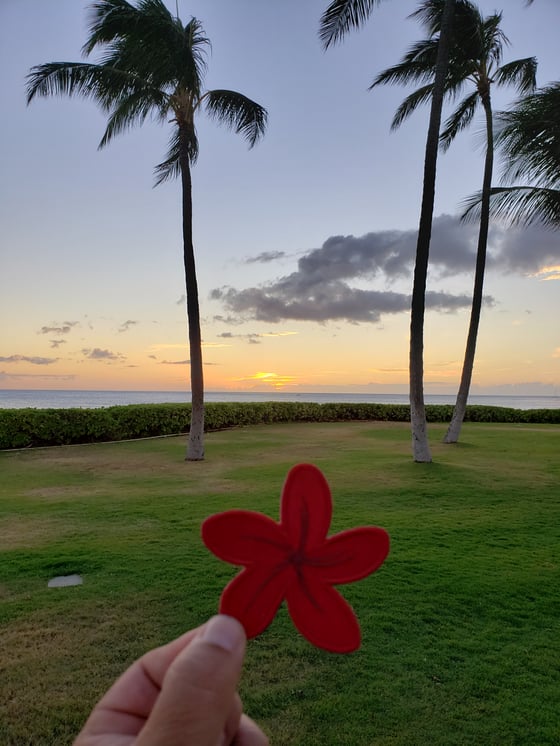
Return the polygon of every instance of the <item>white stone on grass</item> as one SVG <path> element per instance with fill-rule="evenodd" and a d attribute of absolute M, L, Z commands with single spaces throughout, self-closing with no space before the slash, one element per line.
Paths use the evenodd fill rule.
<path fill-rule="evenodd" d="M 62 576 L 58 576 L 51 579 L 48 583 L 48 588 L 56 588 L 61 587 L 74 586 L 82 584 L 83 580 L 81 576 L 76 574 L 72 574 L 70 575 Z"/>

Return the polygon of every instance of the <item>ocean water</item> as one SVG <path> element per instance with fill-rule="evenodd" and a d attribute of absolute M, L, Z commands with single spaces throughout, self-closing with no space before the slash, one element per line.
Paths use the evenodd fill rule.
<path fill-rule="evenodd" d="M 57 390 L 0 390 L 0 408 L 12 409 L 29 407 L 36 408 L 95 408 L 119 405 L 148 403 L 189 402 L 190 392 L 182 391 L 101 391 Z M 408 395 L 402 394 L 303 393 L 283 392 L 210 392 L 205 393 L 206 402 L 240 402 L 293 401 L 323 403 L 339 402 L 344 403 L 376 403 L 409 404 Z M 490 396 L 474 395 L 469 398 L 469 404 L 510 407 L 518 409 L 560 409 L 560 396 Z M 426 404 L 455 404 L 455 397 L 448 395 L 425 395 Z"/>

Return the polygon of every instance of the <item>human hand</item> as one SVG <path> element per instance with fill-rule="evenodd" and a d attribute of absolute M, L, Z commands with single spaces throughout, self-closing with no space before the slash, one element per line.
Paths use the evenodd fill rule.
<path fill-rule="evenodd" d="M 109 690 L 95 707 L 73 746 L 268 746 L 268 740 L 259 727 L 242 712 L 242 705 L 237 689 L 245 652 L 246 638 L 242 627 L 234 618 L 221 615 L 212 618 L 204 625 L 187 633 L 168 644 L 147 653 L 130 667 Z"/>

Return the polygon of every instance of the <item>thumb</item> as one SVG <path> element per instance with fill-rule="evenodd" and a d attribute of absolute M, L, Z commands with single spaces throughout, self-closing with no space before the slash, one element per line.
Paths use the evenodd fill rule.
<path fill-rule="evenodd" d="M 237 620 L 224 615 L 212 617 L 198 635 L 177 657 L 170 666 L 164 678 L 160 694 L 148 719 L 137 741 L 137 746 L 184 746 L 192 744 L 199 746 L 215 746 L 221 743 L 228 719 L 233 714 L 239 718 L 241 713 L 236 692 L 244 657 L 246 640 L 243 628 Z"/>

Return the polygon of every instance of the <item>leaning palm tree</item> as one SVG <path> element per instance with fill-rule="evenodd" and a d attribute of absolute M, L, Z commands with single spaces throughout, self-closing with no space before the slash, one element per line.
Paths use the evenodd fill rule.
<path fill-rule="evenodd" d="M 490 212 L 490 193 L 493 173 L 494 143 L 491 97 L 491 85 L 514 85 L 518 91 L 525 93 L 535 88 L 536 59 L 532 57 L 501 65 L 504 45 L 510 42 L 500 29 L 501 13 L 496 13 L 484 18 L 474 3 L 464 0 L 457 6 L 445 91 L 446 95 L 454 99 L 459 96 L 466 85 L 471 84 L 474 88 L 460 102 L 446 122 L 440 140 L 443 149 L 447 149 L 458 133 L 470 124 L 479 105 L 484 110 L 486 130 L 486 147 L 477 253 L 471 314 L 460 384 L 452 419 L 444 440 L 447 444 L 458 440 L 466 409 L 472 376 L 482 304 Z M 413 45 L 400 63 L 378 75 L 372 85 L 416 81 L 425 84 L 406 98 L 398 108 L 393 119 L 392 128 L 396 128 L 422 103 L 429 99 L 432 93 L 436 59 L 434 36 L 440 29 L 443 7 L 442 0 L 425 0 L 413 15 L 420 20 L 429 33 L 428 38 Z"/>
<path fill-rule="evenodd" d="M 246 137 L 251 148 L 265 131 L 267 113 L 263 107 L 237 92 L 226 90 L 203 90 L 203 81 L 206 65 L 205 52 L 209 43 L 198 20 L 193 18 L 185 25 L 166 8 L 162 0 L 140 0 L 134 5 L 126 0 L 98 0 L 92 4 L 88 39 L 83 49 L 85 57 L 98 48 L 104 51 L 98 63 L 56 62 L 33 67 L 28 77 L 28 104 L 34 97 L 61 94 L 93 99 L 108 115 L 108 123 L 99 147 L 107 145 L 115 135 L 143 122 L 150 116 L 162 123 L 171 122 L 172 126 L 169 148 L 165 160 L 156 167 L 156 185 L 174 176 L 181 176 L 182 194 L 183 248 L 190 351 L 190 374 L 192 405 L 186 460 L 204 459 L 204 394 L 199 305 L 192 234 L 192 196 L 191 167 L 196 161 L 199 149 L 194 120 L 203 109 L 212 118 Z"/>
<path fill-rule="evenodd" d="M 439 135 L 453 19 L 455 8 L 463 0 L 442 0 L 442 11 L 439 35 L 435 46 L 436 54 L 435 72 L 431 94 L 431 107 L 425 151 L 422 200 L 417 241 L 411 308 L 409 360 L 410 388 L 410 403 L 413 459 L 417 462 L 432 462 L 428 439 L 423 386 L 423 361 L 425 298 L 434 204 Z M 342 39 L 348 30 L 359 27 L 364 23 L 379 0 L 333 0 L 321 18 L 320 36 L 325 48 Z"/>
<path fill-rule="evenodd" d="M 491 188 L 491 207 L 493 216 L 511 223 L 528 225 L 537 222 L 555 229 L 560 228 L 560 82 L 554 82 L 518 100 L 510 110 L 497 113 L 496 145 L 501 151 L 505 164 L 501 181 L 505 184 L 522 180 L 525 184 Z M 481 192 L 467 199 L 464 217 L 475 220 L 480 213 Z"/>

